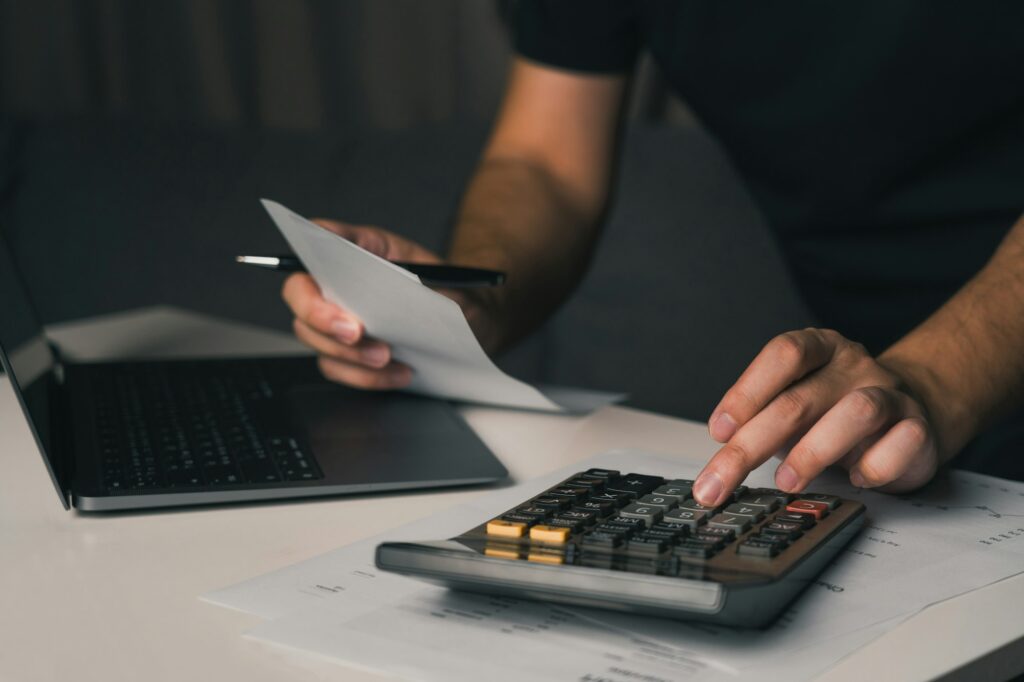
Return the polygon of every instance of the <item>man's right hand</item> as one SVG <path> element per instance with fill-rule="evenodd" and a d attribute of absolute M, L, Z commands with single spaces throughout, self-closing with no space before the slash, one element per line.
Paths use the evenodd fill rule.
<path fill-rule="evenodd" d="M 295 315 L 293 326 L 297 338 L 318 353 L 320 370 L 328 379 L 357 388 L 381 390 L 403 388 L 411 382 L 413 372 L 410 367 L 393 359 L 390 347 L 385 343 L 366 335 L 362 322 L 352 313 L 326 300 L 312 277 L 305 273 L 296 273 L 287 277 L 282 290 L 282 296 Z M 417 244 L 381 228 L 369 226 L 357 226 L 331 220 L 317 219 L 316 223 L 384 259 L 431 264 L 442 262 L 438 256 Z"/>

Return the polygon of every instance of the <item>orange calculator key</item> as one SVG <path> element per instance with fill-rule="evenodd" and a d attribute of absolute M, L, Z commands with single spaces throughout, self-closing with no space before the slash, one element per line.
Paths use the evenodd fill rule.
<path fill-rule="evenodd" d="M 486 527 L 486 534 L 494 536 L 518 538 L 525 536 L 528 527 L 526 523 L 509 521 L 500 519 L 489 521 Z"/>
<path fill-rule="evenodd" d="M 829 505 L 824 503 L 805 500 L 796 500 L 787 504 L 786 510 L 790 512 L 808 514 L 812 515 L 819 520 L 825 517 L 828 513 Z"/>

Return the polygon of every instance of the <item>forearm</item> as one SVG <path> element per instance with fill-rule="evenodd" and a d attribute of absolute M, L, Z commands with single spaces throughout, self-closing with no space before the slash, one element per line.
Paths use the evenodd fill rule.
<path fill-rule="evenodd" d="M 541 166 L 522 159 L 508 158 L 485 158 L 467 189 L 452 237 L 448 258 L 450 262 L 502 270 L 509 274 L 506 284 L 496 288 L 476 290 L 468 294 L 467 315 L 486 350 L 494 352 L 507 347 L 540 325 L 570 294 L 585 272 L 597 235 L 601 207 L 574 198 L 572 192 Z"/>
<path fill-rule="evenodd" d="M 960 451 L 974 435 L 1024 401 L 1024 218 L 1013 227 L 987 265 L 936 313 L 881 355 L 879 361 L 901 375 L 926 405 L 937 433 L 940 459 L 947 460 Z"/>

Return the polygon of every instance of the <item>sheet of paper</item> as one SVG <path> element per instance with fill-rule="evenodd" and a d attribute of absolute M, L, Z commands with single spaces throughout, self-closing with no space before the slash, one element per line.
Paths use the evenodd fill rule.
<path fill-rule="evenodd" d="M 770 629 L 747 631 L 697 624 L 679 623 L 593 610 L 569 609 L 598 628 L 610 628 L 682 651 L 719 675 L 728 670 L 761 669 L 776 661 L 785 670 L 796 660 L 819 672 L 925 606 L 1020 572 L 1024 564 L 1024 485 L 963 472 L 951 472 L 920 493 L 902 498 L 853 489 L 838 476 L 817 481 L 814 489 L 847 497 L 861 496 L 868 507 L 867 528 Z M 662 474 L 683 478 L 692 477 L 700 467 L 638 451 L 616 451 L 601 454 L 540 479 L 478 497 L 474 502 L 392 532 L 206 596 L 210 601 L 271 617 L 288 616 L 256 629 L 252 635 L 298 647 L 310 621 L 344 630 L 361 617 L 386 619 L 388 612 L 423 599 L 451 599 L 455 593 L 375 570 L 372 559 L 373 548 L 383 539 L 437 539 L 457 534 L 581 469 L 596 466 Z M 750 485 L 770 485 L 771 465 L 751 474 Z M 419 621 L 427 637 L 432 629 L 430 618 L 414 619 L 404 613 L 411 632 Z M 322 654 L 351 661 L 351 652 L 320 650 Z"/>
<path fill-rule="evenodd" d="M 415 371 L 409 391 L 461 401 L 535 410 L 583 413 L 622 399 L 621 395 L 561 388 L 546 395 L 536 388 L 505 374 L 486 356 L 457 303 L 421 284 L 417 276 L 308 221 L 280 204 L 263 199 L 263 206 L 320 287 L 326 298 L 355 313 L 363 322 L 368 333 L 390 343 L 395 358 L 413 367 Z"/>

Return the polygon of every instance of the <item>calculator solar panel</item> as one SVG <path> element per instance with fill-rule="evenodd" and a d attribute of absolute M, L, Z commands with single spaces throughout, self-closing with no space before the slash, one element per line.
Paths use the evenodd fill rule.
<path fill-rule="evenodd" d="M 714 508 L 703 507 L 692 498 L 693 481 L 590 468 L 457 537 L 439 542 L 383 543 L 377 550 L 377 567 L 461 589 L 746 627 L 762 627 L 772 622 L 861 528 L 865 508 L 861 503 L 829 495 L 810 493 L 794 495 L 770 488 L 737 488 L 724 505 Z"/>

